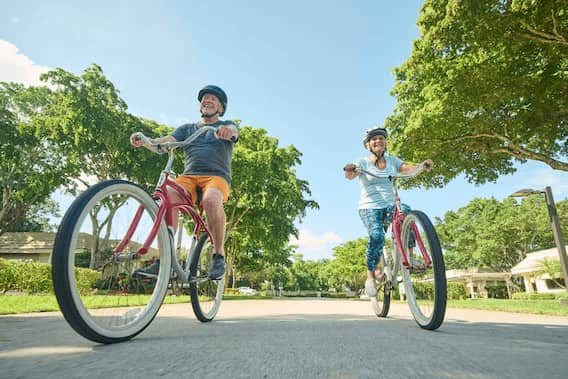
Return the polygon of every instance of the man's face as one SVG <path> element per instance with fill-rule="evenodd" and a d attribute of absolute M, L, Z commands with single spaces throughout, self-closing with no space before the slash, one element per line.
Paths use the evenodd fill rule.
<path fill-rule="evenodd" d="M 218 98 L 214 95 L 206 93 L 202 98 L 200 105 L 200 110 L 202 115 L 211 116 L 217 113 L 217 112 L 222 113 L 223 107 L 221 103 Z"/>

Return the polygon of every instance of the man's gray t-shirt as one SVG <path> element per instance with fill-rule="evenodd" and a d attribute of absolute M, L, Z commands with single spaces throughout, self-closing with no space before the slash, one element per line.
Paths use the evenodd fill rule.
<path fill-rule="evenodd" d="M 219 176 L 226 180 L 229 185 L 231 184 L 231 160 L 234 142 L 216 138 L 213 132 L 206 132 L 200 136 L 190 144 L 184 147 L 184 170 L 183 175 Z M 171 135 L 178 141 L 182 141 L 186 139 L 199 129 L 203 124 L 199 122 L 179 126 Z M 206 124 L 217 128 L 221 126 L 237 126 L 231 121 L 218 121 L 212 124 Z"/>

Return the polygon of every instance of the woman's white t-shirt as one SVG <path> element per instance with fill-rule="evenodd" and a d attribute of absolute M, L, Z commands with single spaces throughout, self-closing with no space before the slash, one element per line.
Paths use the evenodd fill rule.
<path fill-rule="evenodd" d="M 376 178 L 364 173 L 359 173 L 360 196 L 358 209 L 381 209 L 394 204 L 394 194 L 391 183 L 387 178 L 381 179 Z M 399 173 L 400 166 L 404 162 L 400 159 L 389 155 L 385 153 L 384 158 L 386 162 L 386 166 L 384 170 L 379 170 L 371 161 L 369 157 L 363 158 L 358 161 L 357 166 L 362 169 L 377 175 L 395 175 Z"/>

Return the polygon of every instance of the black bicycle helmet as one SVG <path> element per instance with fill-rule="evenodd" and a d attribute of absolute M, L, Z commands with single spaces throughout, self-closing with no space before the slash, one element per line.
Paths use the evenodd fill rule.
<path fill-rule="evenodd" d="M 388 138 L 388 134 L 386 129 L 381 127 L 375 127 L 369 129 L 365 131 L 363 142 L 364 147 L 366 147 L 366 144 L 374 137 L 378 135 L 382 135 L 386 138 Z"/>
<path fill-rule="evenodd" d="M 223 106 L 223 112 L 219 114 L 222 116 L 225 114 L 227 108 L 228 100 L 226 93 L 219 87 L 214 85 L 207 85 L 200 90 L 198 94 L 198 100 L 200 103 L 203 97 L 206 93 L 207 93 L 211 94 L 217 97 Z"/>

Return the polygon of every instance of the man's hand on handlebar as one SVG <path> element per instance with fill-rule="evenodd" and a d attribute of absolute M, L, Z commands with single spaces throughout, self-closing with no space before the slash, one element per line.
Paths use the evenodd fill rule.
<path fill-rule="evenodd" d="M 424 165 L 425 170 L 429 171 L 433 169 L 434 165 L 434 162 L 430 159 L 428 159 L 423 162 L 422 163 L 423 167 Z"/>
<path fill-rule="evenodd" d="M 238 132 L 236 128 L 228 126 L 220 126 L 217 131 L 216 134 L 217 138 L 227 140 L 231 140 L 235 141 L 238 135 Z"/>

